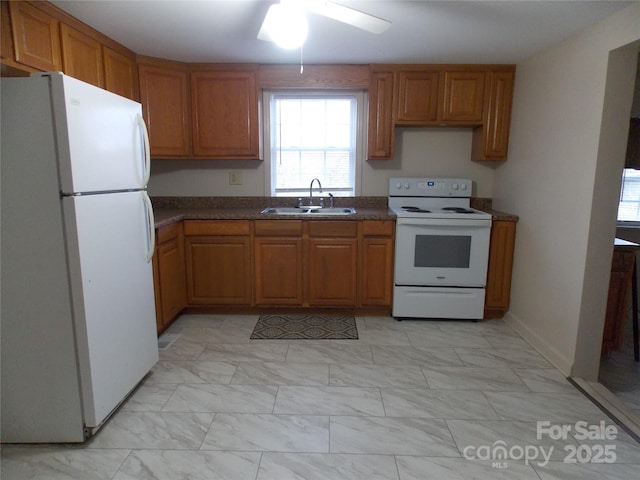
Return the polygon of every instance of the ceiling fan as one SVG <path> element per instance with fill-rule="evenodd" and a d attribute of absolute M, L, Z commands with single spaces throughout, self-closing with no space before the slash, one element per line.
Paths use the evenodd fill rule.
<path fill-rule="evenodd" d="M 307 12 L 316 14 L 330 18 L 376 34 L 382 33 L 389 28 L 392 22 L 327 0 L 280 0 L 280 2 L 270 6 L 257 37 L 261 40 L 274 42 L 279 46 L 286 49 L 292 49 L 300 47 L 306 38 L 308 30 L 306 15 Z"/>

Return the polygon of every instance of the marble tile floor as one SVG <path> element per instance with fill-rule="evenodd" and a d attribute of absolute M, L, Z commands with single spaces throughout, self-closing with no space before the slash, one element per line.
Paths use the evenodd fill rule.
<path fill-rule="evenodd" d="M 357 317 L 359 340 L 249 340 L 257 316 L 182 315 L 169 330 L 181 335 L 169 348 L 160 351 L 160 361 L 137 390 L 94 438 L 83 445 L 6 445 L 2 446 L 1 480 L 303 480 L 598 479 L 640 479 L 640 445 L 618 428 L 616 439 L 581 438 L 576 421 L 592 428 L 614 424 L 541 356 L 502 321 L 397 321 L 387 317 Z M 548 421 L 549 427 L 572 429 L 563 436 L 537 431 L 537 421 Z M 507 458 L 498 456 L 501 447 L 507 451 Z M 529 461 L 521 458 L 527 450 Z"/>

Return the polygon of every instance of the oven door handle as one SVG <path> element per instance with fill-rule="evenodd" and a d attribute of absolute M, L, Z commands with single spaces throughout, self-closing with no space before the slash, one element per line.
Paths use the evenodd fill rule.
<path fill-rule="evenodd" d="M 461 228 L 476 227 L 491 227 L 491 219 L 472 219 L 466 220 L 444 219 L 405 219 L 399 218 L 397 221 L 397 225 L 421 227 L 436 227 L 440 226 L 445 227 L 457 227 Z"/>

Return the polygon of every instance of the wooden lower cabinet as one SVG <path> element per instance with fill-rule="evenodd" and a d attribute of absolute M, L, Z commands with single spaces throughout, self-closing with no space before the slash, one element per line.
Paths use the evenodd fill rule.
<path fill-rule="evenodd" d="M 185 221 L 185 239 L 188 305 L 251 305 L 252 295 L 250 225 L 248 221 Z"/>
<path fill-rule="evenodd" d="M 613 254 L 611 273 L 608 294 L 602 344 L 601 355 L 604 357 L 610 356 L 611 352 L 620 350 L 623 338 L 624 324 L 632 281 L 633 270 L 635 261 L 635 251 L 615 248 Z"/>
<path fill-rule="evenodd" d="M 357 222 L 347 221 L 310 221 L 309 229 L 308 267 L 309 271 L 308 286 L 308 302 L 310 306 L 356 306 L 358 289 L 357 274 L 358 259 Z"/>
<path fill-rule="evenodd" d="M 362 226 L 362 240 L 360 246 L 360 306 L 391 306 L 393 285 L 393 273 L 394 241 L 393 237 L 394 221 L 363 221 Z"/>
<path fill-rule="evenodd" d="M 357 302 L 357 240 L 355 237 L 342 239 L 309 239 L 309 305 L 316 306 L 355 306 Z"/>
<path fill-rule="evenodd" d="M 254 307 L 391 307 L 393 282 L 394 221 L 270 220 L 187 220 L 158 230 L 158 242 L 154 259 L 154 274 L 159 331 L 164 330 L 186 306 L 214 307 L 228 305 Z"/>
<path fill-rule="evenodd" d="M 262 305 L 275 306 L 279 305 L 290 306 L 301 306 L 303 302 L 303 252 L 302 221 L 287 221 L 268 220 L 255 222 L 254 257 L 255 291 L 255 305 Z"/>
<path fill-rule="evenodd" d="M 156 294 L 156 313 L 158 332 L 165 330 L 184 308 L 187 302 L 185 268 L 184 241 L 182 222 L 157 229 L 156 236 L 157 240 L 154 261 L 154 282 Z"/>
<path fill-rule="evenodd" d="M 485 311 L 484 318 L 502 318 L 509 308 L 512 272 L 516 229 L 516 221 L 493 220 L 492 224 L 485 298 Z"/>

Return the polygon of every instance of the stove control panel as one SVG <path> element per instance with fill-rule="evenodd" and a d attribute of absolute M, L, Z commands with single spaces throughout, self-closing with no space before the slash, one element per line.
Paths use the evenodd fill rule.
<path fill-rule="evenodd" d="M 414 177 L 392 177 L 389 183 L 389 196 L 405 196 L 428 197 L 458 197 L 467 198 L 471 196 L 472 183 L 470 179 L 456 178 L 436 178 Z"/>

